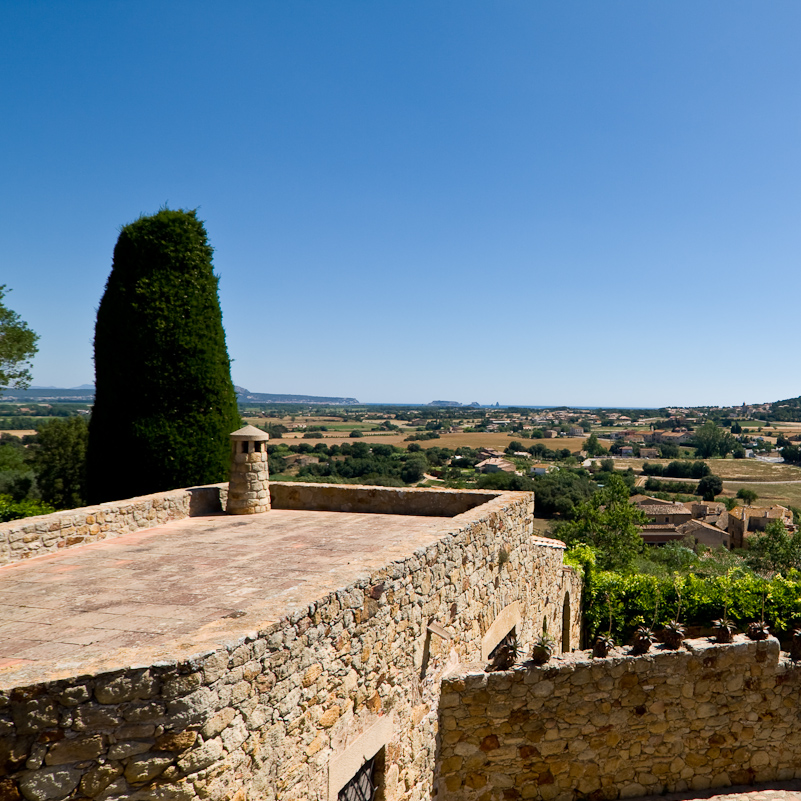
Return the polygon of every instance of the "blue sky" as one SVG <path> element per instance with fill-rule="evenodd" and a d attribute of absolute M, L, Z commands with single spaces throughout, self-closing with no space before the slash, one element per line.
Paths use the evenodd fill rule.
<path fill-rule="evenodd" d="M 801 292 L 801 6 L 796 2 L 534 2 L 367 2 L 160 2 L 0 0 L 0 108 L 0 281 L 13 288 L 6 300 L 41 336 L 33 383 L 66 387 L 91 382 L 94 317 L 107 278 L 119 226 L 162 206 L 199 208 L 213 246 L 234 381 L 254 391 L 354 396 L 365 402 L 424 402 L 437 399 L 509 404 L 636 405 L 731 404 L 800 395 L 798 303 Z"/>

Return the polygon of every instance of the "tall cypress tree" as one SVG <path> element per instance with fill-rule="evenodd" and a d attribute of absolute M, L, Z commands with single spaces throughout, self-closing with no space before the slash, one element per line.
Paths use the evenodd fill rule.
<path fill-rule="evenodd" d="M 229 461 L 229 434 L 240 426 L 218 296 L 218 278 L 213 274 L 211 250 L 203 224 L 193 211 L 163 209 L 153 216 L 145 216 L 122 228 L 114 252 L 113 265 L 97 315 L 95 342 L 96 397 L 89 432 L 87 478 L 88 502 L 94 503 L 226 480 Z"/>

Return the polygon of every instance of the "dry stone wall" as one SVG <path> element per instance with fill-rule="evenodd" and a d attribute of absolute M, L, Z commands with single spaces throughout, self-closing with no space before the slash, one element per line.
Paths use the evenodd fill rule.
<path fill-rule="evenodd" d="M 387 801 L 420 801 L 431 796 L 435 765 L 440 681 L 444 672 L 460 661 L 478 659 L 484 638 L 499 613 L 517 603 L 520 640 L 529 643 L 547 615 L 551 632 L 561 625 L 565 592 L 574 600 L 570 629 L 577 647 L 580 582 L 574 570 L 562 566 L 563 544 L 531 536 L 532 494 L 507 492 L 464 516 L 453 518 L 453 532 L 417 551 L 220 650 L 183 661 L 129 666 L 126 670 L 23 687 L 4 686 L 0 672 L 0 801 L 54 801 L 68 799 L 180 801 L 272 801 L 329 801 L 365 755 L 379 752 L 383 767 L 379 776 Z"/>
<path fill-rule="evenodd" d="M 595 660 L 555 660 L 541 668 L 520 668 L 509 672 L 489 674 L 463 667 L 444 678 L 440 708 L 439 798 L 448 801 L 496 801 L 512 799 L 542 799 L 546 801 L 601 800 L 801 777 L 801 669 L 780 652 L 777 639 L 751 643 L 743 638 L 731 645 L 713 645 L 704 640 L 688 641 L 686 649 Z"/>
<path fill-rule="evenodd" d="M 447 490 L 432 491 L 420 488 L 397 488 L 345 485 L 333 485 L 299 482 L 271 482 L 270 487 L 273 508 L 306 510 L 311 511 L 329 511 L 455 517 L 499 496 L 499 492 Z"/>
<path fill-rule="evenodd" d="M 130 499 L 17 520 L 0 524 L 0 566 L 44 554 L 117 536 L 129 532 L 152 527 L 174 520 L 222 511 L 221 501 L 228 485 L 209 485 L 200 487 L 169 491 Z"/>

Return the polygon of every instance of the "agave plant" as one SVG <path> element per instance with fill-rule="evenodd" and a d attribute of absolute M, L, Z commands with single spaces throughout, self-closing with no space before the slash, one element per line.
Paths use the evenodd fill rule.
<path fill-rule="evenodd" d="M 731 643 L 733 639 L 734 632 L 736 628 L 734 622 L 728 619 L 725 615 L 725 609 L 724 612 L 724 617 L 713 621 L 712 624 L 715 631 L 715 641 L 722 644 Z"/>
<path fill-rule="evenodd" d="M 795 661 L 801 661 L 801 629 L 794 629 L 791 641 L 790 654 L 791 659 Z"/>
<path fill-rule="evenodd" d="M 636 655 L 642 655 L 648 652 L 651 646 L 656 639 L 655 635 L 651 629 L 645 626 L 639 626 L 635 632 L 632 642 L 632 653 Z"/>
<path fill-rule="evenodd" d="M 592 655 L 595 658 L 605 658 L 615 645 L 612 635 L 613 619 L 612 602 L 610 592 L 606 592 L 605 597 L 608 608 L 609 626 L 606 634 L 600 633 L 597 636 L 593 646 Z"/>
<path fill-rule="evenodd" d="M 685 637 L 685 629 L 676 619 L 667 623 L 664 628 L 662 634 L 664 642 L 668 648 L 675 650 L 679 649 Z"/>
<path fill-rule="evenodd" d="M 592 651 L 592 656 L 595 658 L 603 658 L 607 657 L 609 653 L 615 645 L 614 639 L 608 634 L 599 633 L 596 638 Z"/>
<path fill-rule="evenodd" d="M 489 672 L 510 670 L 518 660 L 520 653 L 519 645 L 516 636 L 514 632 L 510 632 L 492 652 L 489 657 L 489 663 L 487 669 Z"/>
<path fill-rule="evenodd" d="M 729 593 L 731 586 L 731 569 L 726 572 L 725 578 L 722 583 L 724 595 L 723 617 L 712 622 L 713 627 L 715 630 L 715 642 L 723 644 L 731 643 L 736 629 L 734 622 L 728 619 L 727 613 L 728 609 Z"/>
<path fill-rule="evenodd" d="M 555 647 L 555 640 L 544 631 L 535 641 L 532 651 L 531 660 L 535 665 L 543 665 L 550 659 L 553 654 Z"/>
<path fill-rule="evenodd" d="M 769 627 L 762 621 L 756 621 L 749 623 L 746 633 L 749 639 L 756 641 L 764 640 L 768 638 L 770 635 Z"/>

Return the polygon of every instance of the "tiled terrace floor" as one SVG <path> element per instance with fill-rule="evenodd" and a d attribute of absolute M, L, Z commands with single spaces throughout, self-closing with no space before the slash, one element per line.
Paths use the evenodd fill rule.
<path fill-rule="evenodd" d="M 260 515 L 236 517 L 222 515 L 191 518 L 0 568 L 0 687 L 88 671 L 189 655 L 255 631 L 367 573 L 438 539 L 455 525 L 451 518 L 277 510 Z"/>

